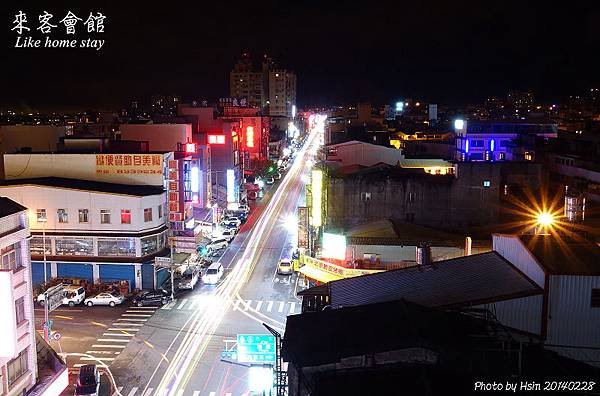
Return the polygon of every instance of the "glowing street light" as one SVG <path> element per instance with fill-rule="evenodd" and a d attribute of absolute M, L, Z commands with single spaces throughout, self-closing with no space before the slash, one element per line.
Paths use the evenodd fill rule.
<path fill-rule="evenodd" d="M 284 223 L 284 225 L 287 230 L 291 232 L 297 231 L 298 225 L 298 219 L 294 214 L 290 214 L 285 218 Z"/>
<path fill-rule="evenodd" d="M 539 212 L 537 216 L 537 224 L 543 227 L 549 227 L 553 225 L 555 220 L 554 216 L 552 213 L 546 212 Z"/>

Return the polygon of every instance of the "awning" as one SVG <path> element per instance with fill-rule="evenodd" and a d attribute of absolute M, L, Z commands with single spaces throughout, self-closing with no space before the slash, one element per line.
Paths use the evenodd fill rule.
<path fill-rule="evenodd" d="M 325 283 L 336 280 L 342 279 L 341 277 L 337 276 L 325 271 L 323 271 L 317 268 L 311 266 L 305 265 L 298 269 L 298 273 L 299 272 L 312 279 L 320 282 Z"/>

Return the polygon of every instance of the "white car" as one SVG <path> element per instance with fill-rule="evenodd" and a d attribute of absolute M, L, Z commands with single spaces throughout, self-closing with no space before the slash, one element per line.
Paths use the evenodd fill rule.
<path fill-rule="evenodd" d="M 249 213 L 250 212 L 250 208 L 249 206 L 244 204 L 245 205 L 239 205 L 237 210 L 245 213 Z"/>
<path fill-rule="evenodd" d="M 63 295 L 62 304 L 71 307 L 81 303 L 85 298 L 85 290 L 82 286 L 65 285 L 63 288 Z M 38 303 L 43 306 L 45 305 L 45 294 L 41 293 L 37 298 Z"/>
<path fill-rule="evenodd" d="M 189 268 L 183 273 L 181 278 L 178 284 L 178 289 L 193 289 L 199 279 L 199 272 L 198 268 L 194 266 L 194 267 Z"/>
<path fill-rule="evenodd" d="M 229 245 L 226 239 L 216 239 L 206 245 L 206 248 L 210 251 L 217 251 L 225 248 Z"/>
<path fill-rule="evenodd" d="M 223 238 L 227 240 L 227 242 L 231 242 L 235 236 L 236 234 L 235 229 L 231 228 L 233 229 L 226 229 L 220 232 L 220 238 Z"/>
<path fill-rule="evenodd" d="M 232 216 L 227 216 L 224 220 L 224 222 L 230 223 L 234 223 L 238 228 L 241 226 L 242 222 L 239 218 Z"/>
<path fill-rule="evenodd" d="M 124 296 L 121 295 L 115 292 L 111 293 L 105 292 L 92 297 L 86 298 L 83 303 L 88 306 L 101 305 L 107 305 L 113 307 L 122 304 L 124 301 Z"/>
<path fill-rule="evenodd" d="M 215 284 L 219 281 L 223 274 L 224 270 L 222 264 L 217 262 L 210 265 L 206 271 L 202 278 L 203 283 L 208 284 Z"/>
<path fill-rule="evenodd" d="M 289 275 L 293 273 L 292 266 L 292 261 L 288 259 L 282 259 L 278 261 L 277 269 L 277 273 L 281 275 Z"/>

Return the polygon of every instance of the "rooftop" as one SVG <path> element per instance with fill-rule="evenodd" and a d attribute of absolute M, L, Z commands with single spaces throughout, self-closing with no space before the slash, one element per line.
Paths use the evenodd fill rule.
<path fill-rule="evenodd" d="M 542 289 L 495 251 L 484 253 L 435 262 L 428 265 L 420 265 L 334 281 L 327 284 L 332 307 L 352 306 L 404 299 L 429 307 L 455 307 L 476 305 L 533 295 L 542 293 Z M 311 294 L 310 288 L 297 295 Z"/>
<path fill-rule="evenodd" d="M 29 185 L 83 191 L 89 191 L 112 194 L 136 196 L 142 197 L 163 194 L 164 190 L 162 186 L 138 185 L 131 185 L 119 184 L 91 181 L 53 177 L 44 177 L 40 178 L 21 179 L 13 180 L 7 180 L 0 182 L 0 187 L 15 186 L 22 186 Z"/>
<path fill-rule="evenodd" d="M 4 217 L 21 212 L 28 209 L 17 203 L 6 197 L 0 197 L 0 217 Z"/>
<path fill-rule="evenodd" d="M 600 275 L 600 247 L 596 244 L 582 239 L 575 241 L 553 235 L 520 235 L 519 238 L 528 249 L 543 268 L 549 273 L 555 275 Z"/>

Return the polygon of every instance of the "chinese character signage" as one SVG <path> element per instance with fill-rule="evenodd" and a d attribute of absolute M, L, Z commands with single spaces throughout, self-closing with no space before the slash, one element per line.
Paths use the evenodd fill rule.
<path fill-rule="evenodd" d="M 155 175 L 163 173 L 163 156 L 159 154 L 96 154 L 96 174 L 148 174 Z"/>
<path fill-rule="evenodd" d="M 298 247 L 301 248 L 308 249 L 309 247 L 308 220 L 308 207 L 298 207 Z"/>

